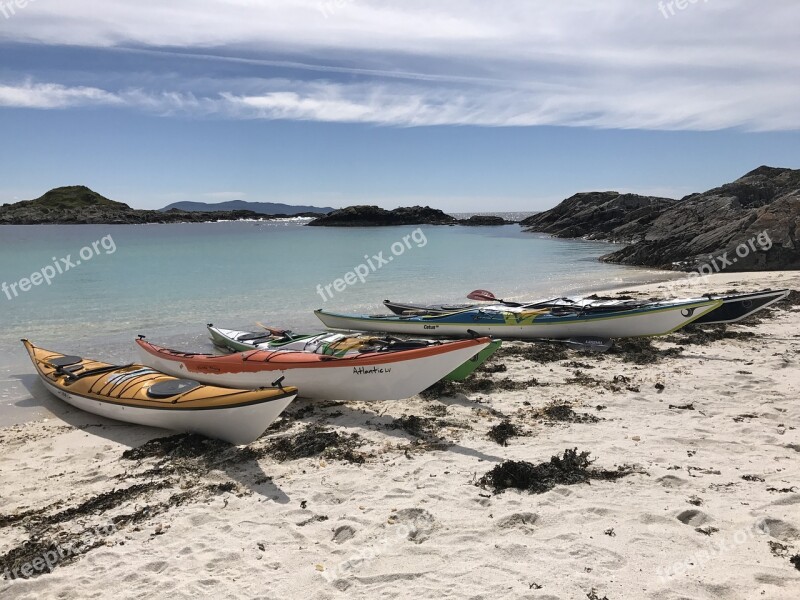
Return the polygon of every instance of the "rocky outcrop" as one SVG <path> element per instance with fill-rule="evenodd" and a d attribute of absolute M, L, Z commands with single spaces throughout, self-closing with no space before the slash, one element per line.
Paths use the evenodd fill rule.
<path fill-rule="evenodd" d="M 387 210 L 377 206 L 359 205 L 340 209 L 311 221 L 308 226 L 350 227 L 413 225 L 427 224 L 434 225 L 447 225 L 459 223 L 457 219 L 437 209 L 417 206 L 411 207 L 402 207 L 392 210 Z"/>
<path fill-rule="evenodd" d="M 568 238 L 582 237 L 588 239 L 630 243 L 643 238 L 653 221 L 665 211 L 675 205 L 676 201 L 671 199 L 618 193 L 613 191 L 580 193 L 565 200 L 553 209 L 536 214 L 523 220 L 520 224 L 529 232 L 545 232 L 557 237 Z"/>
<path fill-rule="evenodd" d="M 172 209 L 168 211 L 142 210 L 133 209 L 126 204 L 108 199 L 84 186 L 68 186 L 51 190 L 38 199 L 3 205 L 0 209 L 0 224 L 28 225 L 35 224 L 134 224 L 200 222 L 269 218 L 268 216 L 245 210 L 202 212 L 191 212 Z"/>
<path fill-rule="evenodd" d="M 474 215 L 466 219 L 462 219 L 457 222 L 461 225 L 468 226 L 498 226 L 511 224 L 515 221 L 509 221 L 499 216 L 483 215 Z"/>
<path fill-rule="evenodd" d="M 605 262 L 670 269 L 694 270 L 711 263 L 714 269 L 734 271 L 800 269 L 800 170 L 761 166 L 732 183 L 678 200 L 612 192 L 594 192 L 577 194 L 565 200 L 553 209 L 531 216 L 520 223 L 527 231 L 546 232 L 558 237 L 614 241 L 629 245 L 601 258 Z"/>
<path fill-rule="evenodd" d="M 631 245 L 603 257 L 604 261 L 632 265 L 689 270 L 714 262 L 731 271 L 800 269 L 800 170 L 785 169 L 762 166 L 734 182 L 687 198 L 660 214 L 647 229 L 642 239 Z"/>

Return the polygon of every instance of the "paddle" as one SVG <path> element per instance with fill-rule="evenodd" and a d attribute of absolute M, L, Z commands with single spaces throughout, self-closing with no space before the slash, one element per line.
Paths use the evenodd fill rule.
<path fill-rule="evenodd" d="M 510 301 L 507 301 L 497 298 L 493 293 L 486 290 L 475 290 L 466 296 L 468 299 L 488 302 L 495 302 L 509 306 L 518 307 L 522 306 L 522 304 Z"/>
<path fill-rule="evenodd" d="M 558 301 L 564 301 L 569 303 L 574 302 L 568 298 L 559 298 L 531 303 L 519 303 L 496 298 L 492 292 L 485 290 L 475 290 L 468 295 L 467 298 L 475 300 L 500 303 L 512 307 L 534 308 L 543 307 L 547 307 Z"/>
<path fill-rule="evenodd" d="M 607 338 L 591 337 L 576 337 L 564 339 L 544 339 L 540 340 L 554 343 L 563 343 L 572 349 L 581 351 L 602 353 L 608 351 L 613 345 L 613 341 Z"/>
<path fill-rule="evenodd" d="M 256 322 L 257 325 L 272 335 L 278 337 L 286 337 L 290 339 L 292 338 L 291 331 L 283 330 L 276 329 L 265 325 L 260 322 Z"/>

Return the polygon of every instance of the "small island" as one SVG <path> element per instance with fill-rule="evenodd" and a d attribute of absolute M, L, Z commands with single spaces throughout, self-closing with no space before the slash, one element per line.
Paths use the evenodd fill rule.
<path fill-rule="evenodd" d="M 477 226 L 495 226 L 506 225 L 515 223 L 498 216 L 474 215 L 466 219 L 458 219 L 439 210 L 426 206 L 400 207 L 392 210 L 388 210 L 372 205 L 360 205 L 343 208 L 320 217 L 309 223 L 308 226 L 341 227 L 366 227 L 412 225 L 454 225 Z"/>
<path fill-rule="evenodd" d="M 277 214 L 269 215 L 251 210 L 182 210 L 175 208 L 164 210 L 147 210 L 133 209 L 127 204 L 111 200 L 85 186 L 84 185 L 59 187 L 49 191 L 39 198 L 0 206 L 0 225 L 75 224 L 145 224 L 190 223 L 242 220 L 265 220 L 290 217 L 317 217 L 319 213 L 300 212 L 292 214 Z"/>

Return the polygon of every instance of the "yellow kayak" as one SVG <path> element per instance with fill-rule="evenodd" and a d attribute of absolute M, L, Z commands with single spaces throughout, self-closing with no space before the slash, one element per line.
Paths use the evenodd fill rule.
<path fill-rule="evenodd" d="M 22 340 L 43 383 L 50 392 L 75 407 L 97 415 L 131 423 L 200 434 L 237 444 L 247 444 L 257 439 L 296 397 L 297 389 L 292 387 L 251 390 L 233 389 L 204 385 L 195 381 L 173 377 L 139 364 L 115 365 L 63 354 L 36 347 L 27 340 Z"/>

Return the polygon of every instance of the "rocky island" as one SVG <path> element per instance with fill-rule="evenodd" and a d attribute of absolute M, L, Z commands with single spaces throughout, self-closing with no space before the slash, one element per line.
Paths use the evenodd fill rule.
<path fill-rule="evenodd" d="M 309 223 L 310 226 L 340 227 L 363 227 L 413 225 L 456 225 L 479 226 L 493 226 L 504 225 L 514 223 L 497 216 L 475 215 L 465 219 L 458 219 L 439 210 L 426 206 L 400 207 L 392 210 L 388 210 L 372 205 L 357 205 L 334 211 Z"/>
<path fill-rule="evenodd" d="M 440 210 L 427 207 L 414 206 L 410 207 L 402 207 L 391 210 L 387 210 L 373 205 L 356 205 L 337 210 L 311 221 L 308 225 L 313 226 L 338 227 L 363 227 L 429 224 L 434 225 L 446 225 L 457 224 L 458 220 Z"/>
<path fill-rule="evenodd" d="M 208 222 L 251 219 L 267 219 L 291 216 L 309 216 L 307 212 L 296 215 L 265 215 L 250 210 L 212 211 L 192 211 L 172 209 L 166 211 L 133 209 L 129 205 L 111 200 L 84 186 L 79 185 L 56 188 L 49 191 L 39 198 L 0 206 L 0 225 L 67 224 L 144 224 Z"/>
<path fill-rule="evenodd" d="M 677 200 L 606 192 L 578 194 L 567 199 L 551 210 L 529 217 L 520 223 L 527 231 L 548 233 L 560 237 L 578 237 L 624 243 L 628 245 L 601 258 L 604 262 L 688 271 L 714 260 L 725 258 L 719 265 L 730 271 L 779 270 L 800 269 L 800 170 L 762 166 L 731 183 Z"/>

